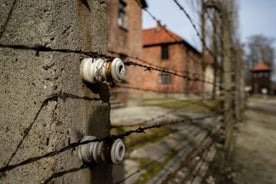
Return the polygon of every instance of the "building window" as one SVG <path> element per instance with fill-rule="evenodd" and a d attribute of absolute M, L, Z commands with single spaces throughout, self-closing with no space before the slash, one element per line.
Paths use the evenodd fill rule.
<path fill-rule="evenodd" d="M 159 76 L 158 83 L 161 84 L 171 84 L 172 80 L 172 78 L 170 74 L 166 73 L 160 73 Z"/>
<path fill-rule="evenodd" d="M 161 48 L 161 58 L 162 60 L 166 60 L 169 59 L 169 50 L 168 45 L 162 45 Z"/>
<path fill-rule="evenodd" d="M 122 0 L 119 1 L 119 5 L 118 20 L 118 25 L 124 28 L 128 27 L 127 26 L 126 21 L 126 6 L 127 4 Z"/>

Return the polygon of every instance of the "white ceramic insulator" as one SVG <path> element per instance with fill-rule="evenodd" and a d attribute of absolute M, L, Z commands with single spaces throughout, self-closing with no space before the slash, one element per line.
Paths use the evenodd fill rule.
<path fill-rule="evenodd" d="M 90 163 L 93 161 L 94 161 L 93 156 L 93 151 L 94 143 L 97 143 L 95 142 L 89 142 L 91 143 L 84 144 L 79 146 L 78 153 L 79 156 L 82 161 Z M 90 141 L 92 141 L 96 139 L 96 137 L 92 136 L 85 136 L 82 140 L 81 142 Z"/>
<path fill-rule="evenodd" d="M 105 154 L 103 151 L 103 146 L 105 146 L 103 142 L 96 141 L 94 142 L 90 142 L 79 146 L 78 152 L 80 159 L 84 162 L 89 162 L 87 163 L 95 162 L 99 163 L 100 162 L 106 162 Z M 110 159 L 113 164 L 118 164 L 122 162 L 124 158 L 125 154 L 125 146 L 122 140 L 120 139 L 116 139 L 112 144 L 110 151 L 111 152 L 107 154 L 110 156 Z M 96 140 L 97 138 L 93 136 L 85 136 L 81 141 L 81 142 L 90 141 Z"/>
<path fill-rule="evenodd" d="M 111 157 L 112 163 L 117 164 L 118 164 L 123 161 L 125 154 L 125 146 L 122 140 L 120 139 L 116 139 L 113 144 L 111 150 Z"/>
<path fill-rule="evenodd" d="M 111 72 L 113 80 L 118 81 L 116 82 L 120 82 L 125 81 L 126 71 L 126 70 L 125 66 L 121 59 L 117 58 L 115 58 L 112 62 L 111 68 Z"/>
<path fill-rule="evenodd" d="M 112 79 L 117 82 L 121 82 L 125 80 L 126 73 L 126 69 L 124 64 L 121 59 L 117 58 L 114 59 L 111 64 L 111 68 L 109 72 L 108 69 L 108 62 L 102 59 L 86 58 L 82 60 L 80 68 L 80 72 L 83 79 L 84 80 L 88 82 L 93 83 L 107 81 L 108 79 L 108 75 L 111 75 Z"/>

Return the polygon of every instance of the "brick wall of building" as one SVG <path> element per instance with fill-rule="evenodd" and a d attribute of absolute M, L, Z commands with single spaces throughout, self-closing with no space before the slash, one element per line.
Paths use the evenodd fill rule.
<path fill-rule="evenodd" d="M 141 56 L 142 50 L 142 11 L 141 6 L 139 6 L 137 2 L 132 0 L 122 0 L 126 5 L 125 7 L 126 25 L 127 26 L 123 27 L 118 24 L 119 10 L 119 6 L 120 0 L 107 0 L 108 26 L 108 49 L 114 51 L 123 55 L 133 56 L 137 57 Z"/>
<path fill-rule="evenodd" d="M 200 56 L 187 48 L 181 43 L 177 43 L 168 45 L 169 51 L 169 58 L 165 60 L 161 60 L 161 45 L 147 46 L 143 48 L 143 59 L 154 66 L 158 66 L 159 68 L 163 68 L 171 71 L 175 71 L 180 74 L 184 75 L 188 77 L 193 78 L 197 75 L 198 77 L 202 75 L 201 61 Z M 160 84 L 160 76 L 161 72 L 155 71 L 151 71 L 145 72 L 144 68 L 137 67 L 133 67 L 129 67 L 129 71 L 131 71 L 131 77 L 129 77 L 129 85 L 134 86 L 138 85 L 140 88 L 167 93 L 183 93 L 187 94 L 192 93 L 197 93 L 201 92 L 202 88 L 201 83 L 197 81 L 190 81 L 180 77 L 171 75 L 171 82 L 167 84 Z M 142 91 L 139 91 L 135 93 L 146 93 Z M 187 73 L 191 71 L 193 73 Z"/>

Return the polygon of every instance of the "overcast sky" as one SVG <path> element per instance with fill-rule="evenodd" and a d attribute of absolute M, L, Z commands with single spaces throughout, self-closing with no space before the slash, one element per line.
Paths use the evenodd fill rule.
<path fill-rule="evenodd" d="M 262 34 L 268 37 L 276 39 L 276 0 L 238 0 L 239 12 L 240 30 L 239 30 L 241 37 L 243 43 L 245 43 L 248 37 L 252 35 L 258 34 Z M 147 0 L 148 5 L 148 9 L 156 18 L 160 19 L 162 24 L 165 24 L 168 28 L 176 33 L 181 36 L 191 44 L 197 48 L 201 47 L 200 41 L 190 23 L 185 15 L 180 10 L 172 0 Z M 196 17 L 194 12 L 194 8 L 190 4 L 191 0 L 178 0 L 188 12 L 192 17 L 192 18 L 200 31 L 199 22 Z M 154 27 L 157 23 L 145 12 L 143 12 L 143 28 L 147 28 Z M 274 44 L 276 50 L 276 41 L 275 39 Z"/>

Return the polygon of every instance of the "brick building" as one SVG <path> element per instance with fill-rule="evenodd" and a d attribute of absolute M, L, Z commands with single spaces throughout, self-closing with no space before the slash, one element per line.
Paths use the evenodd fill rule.
<path fill-rule="evenodd" d="M 271 73 L 271 68 L 264 63 L 263 61 L 259 61 L 252 69 L 251 71 L 252 73 L 252 90 L 253 94 L 258 94 L 262 93 L 262 89 L 266 89 L 269 95 L 271 92 L 271 79 L 270 81 Z"/>
<path fill-rule="evenodd" d="M 172 70 L 191 78 L 198 78 L 202 77 L 201 53 L 199 52 L 182 38 L 159 24 L 159 22 L 155 28 L 143 30 L 142 27 L 142 8 L 148 7 L 145 0 L 136 1 L 132 0 L 107 0 L 108 22 L 108 50 L 117 53 L 122 59 L 129 58 L 135 61 L 133 57 L 141 58 L 151 64 L 162 68 Z M 146 89 L 168 93 L 186 94 L 190 93 L 199 94 L 202 90 L 203 83 L 196 81 L 191 81 L 164 73 L 154 71 L 145 73 L 144 68 L 129 66 L 127 73 L 127 85 Z M 144 93 L 143 91 L 127 90 L 120 88 L 111 89 L 112 94 L 122 101 L 126 102 L 127 93 L 130 94 Z M 142 61 L 136 60 L 137 63 Z"/>
<path fill-rule="evenodd" d="M 142 8 L 147 7 L 146 0 L 140 0 L 136 1 L 134 0 L 107 0 L 106 3 L 107 3 L 108 25 L 108 49 L 117 53 L 123 58 L 127 56 L 131 56 L 140 57 L 142 53 Z"/>
<path fill-rule="evenodd" d="M 184 40 L 184 39 L 157 23 L 157 25 L 155 28 L 147 29 L 143 30 L 143 59 L 148 62 L 154 66 L 176 72 L 191 78 L 199 78 L 202 76 L 201 53 Z M 138 84 L 142 88 L 153 90 L 166 93 L 187 94 L 193 93 L 198 95 L 202 90 L 202 83 L 198 81 L 193 81 L 183 78 L 175 76 L 162 72 L 150 71 L 152 72 L 146 72 L 142 69 L 137 67 L 130 68 L 132 75 L 129 79 L 130 85 Z"/>
<path fill-rule="evenodd" d="M 146 0 L 107 0 L 107 16 L 108 24 L 107 28 L 108 34 L 108 49 L 110 53 L 115 53 L 114 56 L 119 57 L 124 60 L 127 56 L 131 56 L 140 58 L 142 54 L 142 9 L 147 7 Z M 127 102 L 127 96 L 128 90 L 121 88 L 111 88 L 111 104 L 112 108 L 120 107 Z M 130 78 L 129 72 L 127 72 L 127 78 Z"/>

